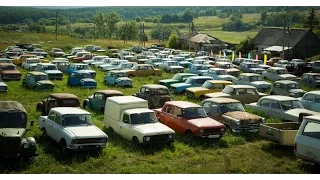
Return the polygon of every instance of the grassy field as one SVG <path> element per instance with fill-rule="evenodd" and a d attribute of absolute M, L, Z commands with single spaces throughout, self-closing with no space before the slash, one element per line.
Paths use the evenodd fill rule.
<path fill-rule="evenodd" d="M 62 158 L 58 150 L 58 146 L 51 141 L 40 138 L 41 133 L 37 126 L 37 121 L 40 115 L 36 110 L 36 104 L 53 92 L 36 92 L 32 90 L 26 89 L 21 86 L 21 81 L 8 81 L 9 92 L 0 95 L 0 100 L 15 100 L 21 102 L 24 106 L 28 113 L 28 120 L 35 120 L 35 125 L 28 130 L 28 135 L 36 138 L 39 156 L 34 159 L 30 164 L 21 164 L 17 161 L 13 160 L 0 159 L 0 173 L 30 173 L 34 174 L 51 173 L 84 173 L 89 174 L 100 173 L 104 174 L 137 173 L 172 174 L 170 173 L 185 174 L 209 174 L 240 173 L 254 174 L 279 173 L 283 174 L 304 173 L 314 173 L 313 164 L 304 161 L 296 157 L 292 147 L 283 147 L 260 138 L 258 133 L 245 133 L 238 135 L 229 134 L 219 140 L 213 140 L 189 141 L 182 136 L 177 135 L 175 143 L 171 147 L 161 146 L 153 146 L 145 148 L 140 148 L 134 147 L 132 143 L 111 132 L 103 128 L 103 115 L 98 113 L 92 112 L 94 124 L 105 131 L 109 137 L 109 146 L 102 151 L 101 154 L 85 153 L 77 153 L 67 158 Z M 84 90 L 76 88 L 71 88 L 66 85 L 67 78 L 66 74 L 62 81 L 53 81 L 56 85 L 54 92 L 66 92 L 76 94 L 82 101 L 97 90 L 104 89 L 116 89 L 121 91 L 126 95 L 133 95 L 143 84 L 156 83 L 161 79 L 170 78 L 174 75 L 164 73 L 162 76 L 138 77 L 133 78 L 133 88 L 128 88 L 124 89 L 103 85 L 103 78 L 105 74 L 97 69 L 97 79 L 98 85 L 97 89 L 88 90 Z M 85 40 L 74 40 L 67 37 L 58 37 L 58 42 L 50 43 L 46 41 L 53 40 L 54 36 L 35 34 L 20 34 L 19 39 L 26 43 L 36 43 L 43 40 L 43 47 L 57 46 L 55 47 L 81 46 L 89 42 Z M 184 96 L 172 95 L 173 100 L 185 100 L 200 103 L 200 100 L 188 99 Z M 1 34 L 0 39 L 9 42 L 10 37 L 17 37 L 16 34 Z M 267 119 L 268 122 L 278 122 L 278 120 L 272 119 Z M 19 69 L 25 76 L 26 72 L 19 67 Z M 8 45 L 1 44 L 0 50 Z M 122 43 L 113 41 L 108 43 Z"/>

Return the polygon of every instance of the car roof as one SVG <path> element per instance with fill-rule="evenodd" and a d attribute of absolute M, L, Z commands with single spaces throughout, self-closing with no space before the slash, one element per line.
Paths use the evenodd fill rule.
<path fill-rule="evenodd" d="M 261 76 L 259 74 L 253 73 L 244 73 L 240 74 L 240 76 Z"/>
<path fill-rule="evenodd" d="M 56 66 L 54 64 L 50 63 L 38 63 L 38 64 L 46 66 Z"/>
<path fill-rule="evenodd" d="M 69 99 L 71 98 L 75 99 L 79 99 L 76 95 L 68 93 L 53 93 L 48 96 L 51 96 L 57 99 L 66 99 L 64 98 Z"/>
<path fill-rule="evenodd" d="M 143 99 L 133 96 L 113 96 L 115 97 L 110 97 L 107 99 L 113 102 L 117 101 L 119 105 L 120 104 L 136 103 L 142 102 L 147 103 L 147 101 Z"/>
<path fill-rule="evenodd" d="M 50 109 L 53 110 L 61 114 L 61 115 L 76 114 L 87 114 L 91 115 L 90 114 L 89 112 L 79 108 L 73 107 L 57 107 Z"/>
<path fill-rule="evenodd" d="M 283 70 L 287 68 L 279 67 L 270 67 L 269 69 L 279 70 Z"/>
<path fill-rule="evenodd" d="M 257 89 L 253 86 L 247 85 L 228 85 L 228 86 L 236 89 L 237 88 L 244 88 Z"/>
<path fill-rule="evenodd" d="M 207 80 L 213 79 L 213 77 L 207 76 L 192 76 L 188 78 L 197 79 L 209 79 Z"/>
<path fill-rule="evenodd" d="M 123 71 L 119 70 L 112 70 L 107 73 L 125 73 Z"/>
<path fill-rule="evenodd" d="M 28 73 L 28 74 L 37 75 L 46 75 L 46 76 L 48 75 L 42 72 L 36 71 L 31 71 L 29 72 Z"/>
<path fill-rule="evenodd" d="M 202 101 L 203 102 L 209 102 L 207 101 L 212 102 L 214 102 L 220 104 L 236 103 L 240 103 L 241 102 L 235 99 L 227 98 L 209 98 Z"/>
<path fill-rule="evenodd" d="M 191 75 L 198 76 L 197 74 L 189 73 L 176 73 L 179 75 L 184 76 L 188 75 L 193 76 Z"/>
<path fill-rule="evenodd" d="M 317 121 L 320 121 L 320 115 L 309 115 L 311 116 L 307 116 L 304 118 Z"/>
<path fill-rule="evenodd" d="M 278 83 L 287 84 L 292 84 L 295 83 L 293 84 L 298 84 L 298 82 L 290 80 L 277 80 L 279 81 L 275 81 L 274 83 Z"/>
<path fill-rule="evenodd" d="M 123 93 L 121 91 L 115 90 L 97 90 L 99 91 L 95 91 L 101 93 L 105 95 L 111 95 L 109 94 L 115 95 L 119 95 L 123 96 Z"/>
<path fill-rule="evenodd" d="M 320 90 L 315 90 L 317 91 L 310 91 L 305 93 L 306 95 L 309 94 L 320 95 Z"/>
<path fill-rule="evenodd" d="M 16 101 L 0 101 L 0 112 L 15 111 L 26 112 L 26 111 L 21 103 Z"/>
<path fill-rule="evenodd" d="M 146 113 L 146 112 L 150 113 L 154 113 L 154 111 L 150 109 L 146 108 L 133 108 L 135 109 L 129 109 L 125 110 L 126 112 L 126 113 L 131 114 L 142 113 L 140 112 Z"/>
<path fill-rule="evenodd" d="M 72 65 L 88 65 L 84 63 L 71 63 L 73 64 L 69 64 Z"/>
<path fill-rule="evenodd" d="M 175 106 L 183 108 L 198 107 L 202 107 L 199 105 L 191 102 L 185 101 L 167 101 L 166 104 Z"/>
<path fill-rule="evenodd" d="M 286 101 L 293 100 L 297 100 L 297 99 L 292 97 L 279 95 L 267 95 L 269 96 L 265 96 L 261 98 L 260 99 L 260 100 L 265 99 L 267 99 L 279 101 Z"/>
<path fill-rule="evenodd" d="M 231 81 L 221 80 L 207 80 L 211 83 L 214 84 L 228 84 L 232 85 L 232 82 Z"/>
<path fill-rule="evenodd" d="M 320 73 L 304 73 L 303 76 L 304 74 L 309 75 L 320 75 Z"/>
<path fill-rule="evenodd" d="M 153 89 L 161 89 L 159 88 L 164 89 L 169 89 L 167 87 L 159 84 L 147 84 L 142 86 L 143 87 L 147 87 Z"/>

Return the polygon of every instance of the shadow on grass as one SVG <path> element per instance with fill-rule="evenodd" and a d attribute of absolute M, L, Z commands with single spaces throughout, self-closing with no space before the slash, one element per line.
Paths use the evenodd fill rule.
<path fill-rule="evenodd" d="M 14 171 L 22 171 L 27 170 L 31 162 L 33 161 L 29 162 L 24 162 L 19 158 L 7 158 L 1 157 L 0 160 L 0 173 L 3 174 L 8 174 Z"/>

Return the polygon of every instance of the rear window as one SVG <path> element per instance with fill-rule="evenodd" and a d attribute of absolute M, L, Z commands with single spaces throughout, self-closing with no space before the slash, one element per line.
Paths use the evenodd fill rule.
<path fill-rule="evenodd" d="M 306 136 L 312 137 L 313 138 L 320 139 L 320 123 L 310 121 L 308 122 L 307 123 L 304 129 L 302 134 Z"/>

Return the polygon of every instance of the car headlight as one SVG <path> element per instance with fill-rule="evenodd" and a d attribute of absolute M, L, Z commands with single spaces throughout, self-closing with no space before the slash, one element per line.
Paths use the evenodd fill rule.
<path fill-rule="evenodd" d="M 25 143 L 24 145 L 23 143 L 23 148 L 26 149 L 30 148 L 29 147 L 29 143 Z"/>
<path fill-rule="evenodd" d="M 170 133 L 168 137 L 170 138 L 168 139 L 170 139 L 174 138 L 173 137 L 172 133 L 171 135 Z"/>
<path fill-rule="evenodd" d="M 261 122 L 264 123 L 266 122 L 264 117 L 263 119 L 262 117 Z"/>
<path fill-rule="evenodd" d="M 204 129 L 202 129 L 201 128 L 200 133 L 204 133 Z"/>
<path fill-rule="evenodd" d="M 237 125 L 239 126 L 240 125 L 240 121 L 237 121 L 236 124 Z"/>
<path fill-rule="evenodd" d="M 150 137 L 146 136 L 148 137 L 145 137 L 146 142 L 147 141 L 150 141 Z"/>

